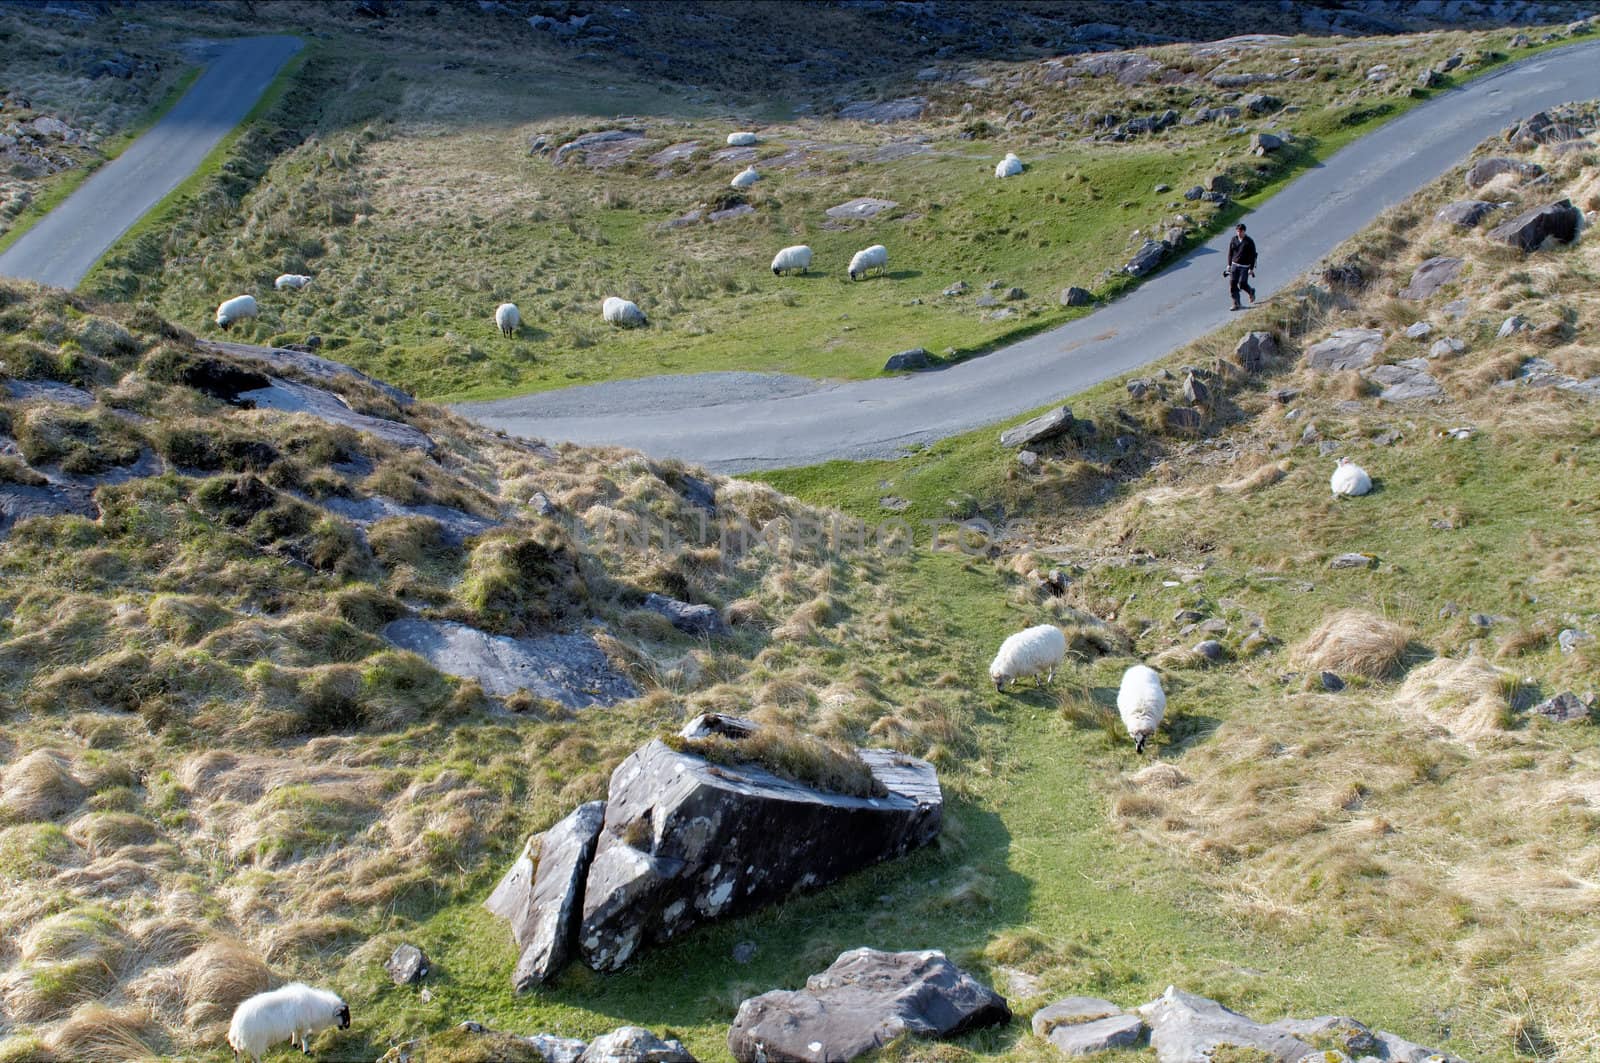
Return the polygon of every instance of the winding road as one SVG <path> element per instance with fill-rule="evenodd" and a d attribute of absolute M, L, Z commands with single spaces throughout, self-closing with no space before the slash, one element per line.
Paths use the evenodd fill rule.
<path fill-rule="evenodd" d="M 140 218 L 189 177 L 224 136 L 245 118 L 286 62 L 303 46 L 299 39 L 291 36 L 266 36 L 219 42 L 208 56 L 204 72 L 169 111 L 114 160 L 108 162 L 0 256 L 0 274 L 68 289 L 76 287 L 101 256 Z"/>
<path fill-rule="evenodd" d="M 1229 233 L 1199 247 L 1131 293 L 1083 318 L 939 371 L 842 383 L 775 374 L 710 373 L 607 383 L 454 407 L 476 422 L 518 435 L 589 444 L 621 444 L 661 458 L 682 458 L 722 472 L 807 465 L 833 459 L 892 458 L 909 447 L 1012 418 L 1150 362 L 1214 330 L 1230 317 L 1223 267 Z M 1351 144 L 1289 184 L 1246 219 L 1262 258 L 1257 281 L 1262 299 L 1286 285 L 1379 215 L 1458 163 L 1485 137 L 1540 109 L 1600 95 L 1600 41 L 1557 49 L 1506 67 L 1442 94 Z"/>

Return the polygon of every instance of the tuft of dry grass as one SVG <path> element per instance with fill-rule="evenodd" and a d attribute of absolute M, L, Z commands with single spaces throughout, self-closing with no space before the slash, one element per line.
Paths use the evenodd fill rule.
<path fill-rule="evenodd" d="M 243 943 L 230 939 L 217 939 L 204 946 L 185 959 L 177 968 L 184 1000 L 183 1018 L 186 1027 L 197 1030 L 228 1021 L 237 1005 L 248 997 L 271 988 L 277 983 L 277 979 L 263 961 Z"/>
<path fill-rule="evenodd" d="M 46 1042 L 47 1046 L 63 1059 L 95 1063 L 138 1063 L 167 1056 L 165 1040 L 148 1011 L 134 1006 L 111 1008 L 100 1002 L 89 1002 L 75 1009 L 71 1016 L 51 1033 Z"/>
<path fill-rule="evenodd" d="M 1439 658 L 1412 671 L 1391 702 L 1400 715 L 1422 720 L 1445 729 L 1456 738 L 1473 739 L 1503 731 L 1510 720 L 1502 674 L 1479 658 L 1464 659 Z"/>
<path fill-rule="evenodd" d="M 1363 610 L 1348 609 L 1329 617 L 1296 648 L 1295 656 L 1309 668 L 1376 679 L 1391 678 L 1397 674 L 1403 663 L 1410 638 L 1406 628 Z"/>

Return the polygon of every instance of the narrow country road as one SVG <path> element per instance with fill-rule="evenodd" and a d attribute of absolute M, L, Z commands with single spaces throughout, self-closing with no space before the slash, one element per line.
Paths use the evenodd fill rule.
<path fill-rule="evenodd" d="M 655 456 L 686 459 L 723 472 L 814 464 L 829 459 L 892 458 L 908 446 L 995 424 L 1145 364 L 1217 328 L 1230 317 L 1223 267 L 1229 233 L 1204 244 L 1130 294 L 1085 317 L 941 371 L 835 384 L 776 374 L 712 373 L 609 383 L 455 407 L 460 413 L 492 428 L 549 440 L 627 445 Z M 1281 288 L 1389 208 L 1457 164 L 1485 137 L 1540 109 L 1600 95 L 1600 41 L 1547 52 L 1450 90 L 1350 145 L 1288 185 L 1245 220 L 1262 256 L 1257 279 L 1261 298 Z"/>
<path fill-rule="evenodd" d="M 267 36 L 219 42 L 204 71 L 173 108 L 118 157 L 105 165 L 0 256 L 0 274 L 69 289 L 77 286 L 92 267 L 133 224 L 193 173 L 211 150 L 246 116 L 283 66 L 303 45 L 297 37 Z"/>

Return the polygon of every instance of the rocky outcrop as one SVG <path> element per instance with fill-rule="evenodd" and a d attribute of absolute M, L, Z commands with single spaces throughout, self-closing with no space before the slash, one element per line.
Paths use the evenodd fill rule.
<path fill-rule="evenodd" d="M 1385 348 L 1382 331 L 1375 329 L 1347 328 L 1336 330 L 1326 339 L 1307 348 L 1305 354 L 1306 364 L 1313 369 L 1326 372 L 1364 368 L 1372 363 Z"/>
<path fill-rule="evenodd" d="M 590 168 L 601 169 L 617 165 L 625 161 L 636 151 L 646 144 L 645 132 L 635 129 L 612 129 L 583 134 L 555 149 L 552 160 L 558 165 L 563 165 L 577 158 Z"/>
<path fill-rule="evenodd" d="M 1397 293 L 1401 299 L 1420 300 L 1430 297 L 1441 287 L 1458 279 L 1465 260 L 1456 257 L 1438 256 L 1424 261 L 1413 273 L 1408 284 Z"/>
<path fill-rule="evenodd" d="M 36 486 L 4 482 L 0 482 L 0 538 L 4 537 L 16 522 L 27 518 L 75 514 L 95 519 L 99 514 L 89 491 L 48 483 Z"/>
<path fill-rule="evenodd" d="M 1515 174 L 1520 181 L 1541 175 L 1543 171 L 1537 164 L 1520 160 L 1502 157 L 1491 157 L 1480 160 L 1469 168 L 1465 177 L 1465 182 L 1469 190 L 1477 190 L 1496 178 L 1506 174 Z"/>
<path fill-rule="evenodd" d="M 643 608 L 667 618 L 675 628 L 687 634 L 699 637 L 719 637 L 729 634 L 729 627 L 717 610 L 711 606 L 703 604 L 693 604 L 651 592 L 645 599 Z"/>
<path fill-rule="evenodd" d="M 1252 1052 L 1278 1063 L 1293 1063 L 1314 1052 L 1314 1048 L 1285 1030 L 1261 1024 L 1210 999 L 1169 987 L 1161 997 L 1136 1010 L 1151 1028 L 1150 1043 L 1161 1063 L 1191 1063 L 1212 1058 L 1220 1050 L 1229 1050 L 1241 1056 Z"/>
<path fill-rule="evenodd" d="M 808 979 L 804 990 L 769 992 L 742 1002 L 728 1036 L 729 1049 L 740 1063 L 845 1063 L 906 1035 L 940 1039 L 1011 1019 L 1005 999 L 955 966 L 939 951 L 888 953 L 864 947 L 842 953 L 828 969 Z"/>
<path fill-rule="evenodd" d="M 1439 400 L 1445 397 L 1443 389 L 1429 372 L 1426 359 L 1419 358 L 1406 360 L 1392 365 L 1376 366 L 1362 375 L 1382 388 L 1379 398 L 1385 401 L 1397 402 L 1402 401 Z"/>
<path fill-rule="evenodd" d="M 1582 215 L 1568 199 L 1533 208 L 1491 229 L 1487 234 L 1488 239 L 1528 252 L 1538 250 L 1546 239 L 1553 237 L 1564 242 L 1570 242 L 1576 237 L 1582 224 Z"/>
<path fill-rule="evenodd" d="M 401 422 L 357 413 L 338 395 L 315 387 L 275 377 L 269 377 L 267 387 L 238 393 L 237 400 L 239 404 L 291 413 L 305 414 L 331 424 L 347 427 L 370 434 L 396 447 L 431 452 L 435 447 L 433 440 L 420 430 Z"/>
<path fill-rule="evenodd" d="M 872 218 L 885 211 L 898 206 L 897 202 L 871 197 L 859 197 L 826 209 L 825 213 L 830 218 L 837 220 L 863 220 Z"/>
<path fill-rule="evenodd" d="M 842 106 L 838 113 L 841 119 L 861 121 L 874 124 L 880 124 L 919 119 L 927 111 L 928 101 L 921 97 L 907 97 L 883 102 L 860 101 Z"/>
<path fill-rule="evenodd" d="M 627 677 L 616 671 L 598 645 L 586 635 L 551 635 L 526 640 L 494 635 L 460 623 L 407 618 L 391 622 L 382 631 L 382 637 L 397 647 L 419 654 L 438 670 L 457 677 L 477 680 L 487 693 L 501 698 L 521 691 L 574 708 L 610 704 L 638 696 L 639 691 Z"/>

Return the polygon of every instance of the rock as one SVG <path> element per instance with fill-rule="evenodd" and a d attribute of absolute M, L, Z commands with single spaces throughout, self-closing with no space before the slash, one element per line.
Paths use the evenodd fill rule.
<path fill-rule="evenodd" d="M 1557 638 L 1558 645 L 1562 653 L 1569 654 L 1575 652 L 1579 647 L 1595 642 L 1595 636 L 1581 629 L 1567 628 L 1560 631 Z"/>
<path fill-rule="evenodd" d="M 1225 660 L 1228 654 L 1226 648 L 1220 641 L 1213 639 L 1207 639 L 1194 646 L 1192 651 L 1209 662 L 1216 663 Z"/>
<path fill-rule="evenodd" d="M 1375 329 L 1345 328 L 1337 330 L 1328 338 L 1308 348 L 1305 353 L 1306 364 L 1311 368 L 1325 372 L 1365 368 L 1385 349 L 1382 331 Z"/>
<path fill-rule="evenodd" d="M 1161 242 L 1162 246 L 1169 251 L 1179 249 L 1188 235 L 1188 230 L 1181 226 L 1173 226 L 1165 229 Z"/>
<path fill-rule="evenodd" d="M 1156 194 L 1163 194 L 1168 192 L 1171 190 L 1171 186 L 1163 183 L 1159 183 L 1154 186 L 1153 191 Z"/>
<path fill-rule="evenodd" d="M 1381 1044 L 1369 1028 L 1353 1019 L 1331 1016 L 1321 1016 L 1313 1019 L 1303 1020 L 1288 1018 L 1269 1024 L 1273 1027 L 1305 1041 L 1323 1043 L 1333 1042 L 1343 1051 L 1353 1056 L 1364 1056 L 1375 1055 L 1382 1051 Z"/>
<path fill-rule="evenodd" d="M 1520 315 L 1512 315 L 1504 320 L 1497 332 L 1497 338 L 1504 339 L 1524 330 L 1527 325 L 1527 320 Z"/>
<path fill-rule="evenodd" d="M 1261 132 L 1252 135 L 1251 149 L 1254 154 L 1262 155 L 1277 151 L 1284 147 L 1284 140 L 1272 134 Z"/>
<path fill-rule="evenodd" d="M 431 452 L 436 448 L 433 440 L 419 429 L 397 421 L 357 413 L 338 395 L 322 389 L 270 376 L 267 387 L 238 393 L 235 401 L 239 404 L 289 413 L 305 414 L 328 423 L 370 434 L 396 447 Z"/>
<path fill-rule="evenodd" d="M 1460 67 L 1465 58 L 1464 53 L 1460 52 L 1456 52 L 1440 63 L 1434 68 L 1443 73 L 1448 73 Z"/>
<path fill-rule="evenodd" d="M 702 146 L 698 140 L 673 144 L 666 147 L 648 157 L 647 162 L 654 166 L 663 167 L 678 161 L 690 158 Z"/>
<path fill-rule="evenodd" d="M 1024 449 L 1016 455 L 1018 461 L 1024 468 L 1031 469 L 1035 468 L 1039 461 L 1039 457 L 1037 453 L 1031 450 Z"/>
<path fill-rule="evenodd" d="M 1123 1009 L 1105 999 L 1089 997 L 1069 997 L 1042 1008 L 1033 1015 L 1030 1025 L 1035 1036 L 1045 1038 L 1058 1026 L 1089 1022 L 1099 1019 L 1124 1015 Z"/>
<path fill-rule="evenodd" d="M 555 978 L 573 954 L 586 879 L 604 816 L 604 802 L 596 801 L 580 806 L 537 839 L 537 863 L 530 863 L 536 846 L 532 841 L 486 902 L 490 911 L 508 920 L 520 954 L 512 979 L 515 990 L 521 992 Z"/>
<path fill-rule="evenodd" d="M 1291 1063 L 1313 1053 L 1312 1046 L 1282 1030 L 1264 1025 L 1228 1009 L 1212 1000 L 1169 987 L 1160 998 L 1136 1010 L 1151 1028 L 1150 1043 L 1160 1063 L 1193 1063 L 1227 1054 L 1242 1057 L 1256 1053 L 1276 1063 Z"/>
<path fill-rule="evenodd" d="M 575 155 L 579 155 L 584 164 L 595 169 L 608 168 L 624 162 L 634 152 L 646 144 L 645 132 L 635 129 L 614 129 L 583 134 L 553 150 L 553 162 L 558 165 L 564 165 Z"/>
<path fill-rule="evenodd" d="M 915 371 L 928 369 L 931 365 L 930 354 L 926 349 L 918 347 L 906 350 L 891 356 L 884 365 L 884 372 L 890 372 Z"/>
<path fill-rule="evenodd" d="M 1257 93 L 1244 96 L 1239 102 L 1243 108 L 1251 114 L 1258 116 L 1273 113 L 1283 107 L 1283 102 L 1275 96 Z"/>
<path fill-rule="evenodd" d="M 677 1039 L 663 1040 L 648 1030 L 635 1026 L 625 1026 L 591 1041 L 577 1063 L 696 1063 L 695 1059 Z"/>
<path fill-rule="evenodd" d="M 1134 401 L 1143 401 L 1153 392 L 1154 384 L 1150 380 L 1138 378 L 1128 380 L 1126 385 L 1130 398 Z"/>
<path fill-rule="evenodd" d="M 429 964 L 423 951 L 415 945 L 401 944 L 395 948 L 385 964 L 385 969 L 395 985 L 404 985 L 419 982 L 428 974 Z"/>
<path fill-rule="evenodd" d="M 74 386 L 54 381 L 30 381 L 13 379 L 4 381 L 5 391 L 10 398 L 21 402 L 38 401 L 87 409 L 96 403 L 92 394 Z"/>
<path fill-rule="evenodd" d="M 1188 201 L 1199 201 L 1205 194 L 1205 189 L 1201 186 L 1196 186 L 1192 187 L 1185 192 L 1184 199 Z"/>
<path fill-rule="evenodd" d="M 32 517 L 45 517 L 66 514 L 74 514 L 94 519 L 100 516 L 89 489 L 71 488 L 52 483 L 35 486 L 0 481 L 0 539 L 5 536 L 16 522 Z"/>
<path fill-rule="evenodd" d="M 499 526 L 500 522 L 489 520 L 454 508 L 432 504 L 412 506 L 402 505 L 386 497 L 379 495 L 362 498 L 351 498 L 333 495 L 322 500 L 320 504 L 324 510 L 365 528 L 381 520 L 394 518 L 421 517 L 438 523 L 441 540 L 453 545 L 459 545 L 474 537 Z"/>
<path fill-rule="evenodd" d="M 1419 358 L 1406 360 L 1396 364 L 1377 366 L 1363 373 L 1366 378 L 1381 386 L 1380 399 L 1393 402 L 1406 401 L 1440 400 L 1445 397 L 1443 389 L 1427 371 L 1427 361 Z"/>
<path fill-rule="evenodd" d="M 819 888 L 861 868 L 902 855 L 933 840 L 942 824 L 942 794 L 932 765 L 888 750 L 857 750 L 884 796 L 860 797 L 828 792 L 780 777 L 755 763 L 715 764 L 691 752 L 678 752 L 661 740 L 653 740 L 626 758 L 611 775 L 604 826 L 585 887 L 579 944 L 584 958 L 595 970 L 617 970 L 647 941 L 664 941 L 705 920 L 747 912 L 802 890 Z M 685 732 L 708 726 L 735 743 L 755 725 L 713 715 L 690 723 Z"/>
<path fill-rule="evenodd" d="M 1218 174 L 1209 178 L 1206 184 L 1207 191 L 1227 195 L 1234 193 L 1237 189 L 1235 182 L 1225 174 Z"/>
<path fill-rule="evenodd" d="M 1319 676 L 1320 683 L 1324 691 L 1334 693 L 1342 691 L 1346 685 L 1342 678 L 1332 671 L 1322 671 Z"/>
<path fill-rule="evenodd" d="M 1469 190 L 1475 190 L 1504 174 L 1515 174 L 1521 180 L 1539 176 L 1543 171 L 1537 164 L 1504 157 L 1490 157 L 1477 161 L 1466 173 L 1465 182 Z"/>
<path fill-rule="evenodd" d="M 501 698 L 523 690 L 574 709 L 596 704 L 607 705 L 639 696 L 639 691 L 627 677 L 616 671 L 598 645 L 586 635 L 551 635 L 522 640 L 492 634 L 455 622 L 405 618 L 389 623 L 380 634 L 393 645 L 419 654 L 444 673 L 477 680 L 487 693 Z"/>
<path fill-rule="evenodd" d="M 927 110 L 927 99 L 920 97 L 906 97 L 883 102 L 859 101 L 842 107 L 839 112 L 839 118 L 879 124 L 920 119 Z"/>
<path fill-rule="evenodd" d="M 1549 113 L 1541 111 L 1520 122 L 1508 132 L 1506 138 L 1513 147 L 1525 150 L 1548 144 L 1557 144 L 1578 140 L 1583 136 L 1582 130 L 1574 123 L 1557 121 Z"/>
<path fill-rule="evenodd" d="M 1582 225 L 1582 214 L 1568 199 L 1533 208 L 1493 228 L 1486 234 L 1488 239 L 1529 252 L 1538 250 L 1547 238 L 1553 238 L 1567 243 L 1575 239 Z"/>
<path fill-rule="evenodd" d="M 1460 228 L 1467 229 L 1475 228 L 1486 216 L 1499 208 L 1498 204 L 1480 200 L 1461 200 L 1447 205 L 1436 214 L 1436 219 L 1452 224 Z"/>
<path fill-rule="evenodd" d="M 1057 1026 L 1048 1036 L 1049 1042 L 1066 1056 L 1079 1056 L 1102 1052 L 1115 1048 L 1124 1048 L 1134 1046 L 1145 1033 L 1145 1023 L 1136 1015 L 1119 1015 L 1074 1025 Z"/>
<path fill-rule="evenodd" d="M 747 203 L 739 203 L 723 209 L 710 212 L 706 217 L 709 222 L 716 223 L 754 214 L 755 207 Z"/>
<path fill-rule="evenodd" d="M 838 220 L 863 220 L 872 218 L 883 212 L 899 206 L 897 202 L 870 197 L 859 197 L 826 209 L 825 213 L 828 217 Z"/>
<path fill-rule="evenodd" d="M 1407 338 L 1416 339 L 1424 339 L 1432 333 L 1432 325 L 1425 321 L 1418 321 L 1407 327 L 1404 334 Z"/>
<path fill-rule="evenodd" d="M 1191 405 L 1200 406 L 1208 404 L 1210 400 L 1210 393 L 1207 385 L 1192 372 L 1187 374 L 1182 386 L 1182 394 L 1186 402 Z"/>
<path fill-rule="evenodd" d="M 1123 268 L 1124 272 L 1136 277 L 1144 276 L 1155 270 L 1160 263 L 1166 250 L 1161 243 L 1147 238 Z"/>
<path fill-rule="evenodd" d="M 1200 429 L 1202 422 L 1200 411 L 1187 407 L 1171 407 L 1166 412 L 1164 418 L 1165 423 L 1168 428 L 1178 431 L 1196 431 Z"/>
<path fill-rule="evenodd" d="M 891 512 L 903 512 L 911 506 L 910 500 L 895 496 L 881 496 L 879 502 L 880 508 L 884 509 Z"/>
<path fill-rule="evenodd" d="M 736 944 L 732 949 L 731 956 L 734 962 L 743 965 L 750 963 L 758 952 L 758 947 L 755 942 L 744 941 Z"/>
<path fill-rule="evenodd" d="M 1430 348 L 1429 357 L 1436 358 L 1459 353 L 1466 348 L 1464 342 L 1454 337 L 1444 337 L 1434 343 Z"/>
<path fill-rule="evenodd" d="M 586 1042 L 578 1039 L 560 1037 L 545 1033 L 540 1033 L 524 1039 L 542 1058 L 542 1063 L 579 1063 L 587 1046 Z"/>
<path fill-rule="evenodd" d="M 827 970 L 808 979 L 805 990 L 776 990 L 742 1002 L 727 1038 L 737 1063 L 845 1063 L 908 1034 L 917 1037 L 948 1037 L 1011 1019 L 1005 999 L 956 967 L 939 951 L 889 953 L 862 947 L 842 954 Z"/>
<path fill-rule="evenodd" d="M 988 307 L 996 307 L 999 303 L 999 297 L 991 293 L 987 293 L 978 297 L 975 301 L 974 305 L 981 308 Z"/>
<path fill-rule="evenodd" d="M 1009 287 L 1001 297 L 1008 301 L 1014 301 L 1023 299 L 1027 296 L 1024 290 L 1018 287 Z"/>
<path fill-rule="evenodd" d="M 1329 567 L 1333 569 L 1369 569 L 1375 566 L 1377 559 L 1371 555 L 1355 552 L 1339 554 L 1329 562 Z"/>
<path fill-rule="evenodd" d="M 1436 70 L 1430 68 L 1420 72 L 1417 79 L 1418 88 L 1431 89 L 1441 87 L 1445 82 L 1444 76 Z"/>
<path fill-rule="evenodd" d="M 1093 300 L 1092 293 L 1080 287 L 1072 286 L 1063 290 L 1060 296 L 1060 304 L 1067 307 L 1087 306 L 1092 304 Z"/>
<path fill-rule="evenodd" d="M 1563 723 L 1588 719 L 1590 712 L 1588 706 L 1572 692 L 1563 692 L 1545 700 L 1534 706 L 1529 711 L 1533 714 L 1538 715 L 1558 723 Z"/>
<path fill-rule="evenodd" d="M 1235 362 L 1250 373 L 1260 372 L 1266 367 L 1268 360 L 1277 356 L 1279 349 L 1274 335 L 1268 332 L 1252 331 L 1241 338 L 1235 348 Z"/>
<path fill-rule="evenodd" d="M 1440 256 L 1428 259 L 1419 266 L 1413 273 L 1409 283 L 1398 292 L 1399 297 L 1407 299 L 1418 300 L 1425 299 L 1432 295 L 1441 287 L 1456 280 L 1465 262 L 1460 258 Z"/>
<path fill-rule="evenodd" d="M 955 297 L 963 294 L 967 292 L 969 287 L 965 281 L 959 281 L 944 290 L 942 294 L 947 297 Z"/>
<path fill-rule="evenodd" d="M 682 474 L 677 477 L 677 485 L 680 495 L 691 504 L 711 514 L 716 514 L 716 495 L 715 486 L 708 480 L 689 474 Z"/>
<path fill-rule="evenodd" d="M 1069 408 L 1062 405 L 1001 433 L 1000 438 L 1001 445 L 1008 448 L 1029 446 L 1058 436 L 1070 430 L 1075 421 Z"/>
<path fill-rule="evenodd" d="M 1010 319 L 1016 316 L 1017 311 L 1013 308 L 1009 307 L 1003 307 L 982 315 L 982 320 L 993 322 L 1001 321 Z"/>
<path fill-rule="evenodd" d="M 652 592 L 644 599 L 643 608 L 668 618 L 675 628 L 687 634 L 699 637 L 717 637 L 729 635 L 730 629 L 718 611 L 710 605 L 689 603 Z"/>

